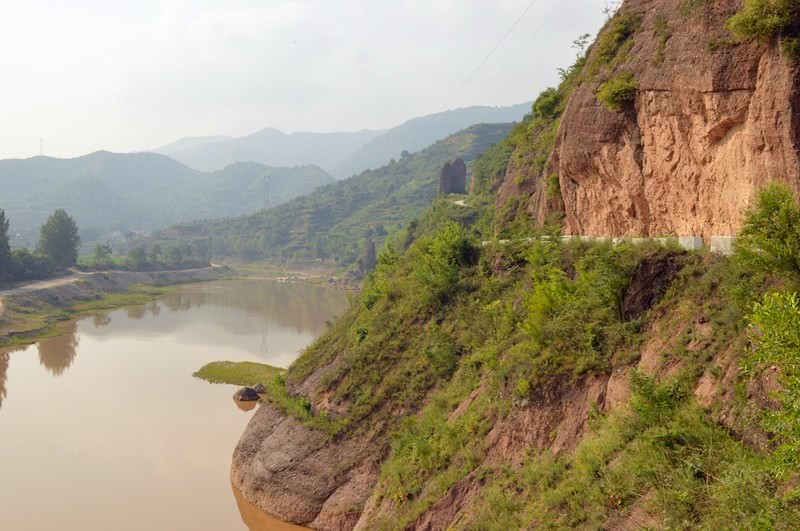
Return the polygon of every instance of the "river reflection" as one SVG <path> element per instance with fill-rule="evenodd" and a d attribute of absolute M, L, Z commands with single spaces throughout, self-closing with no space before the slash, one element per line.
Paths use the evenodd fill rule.
<path fill-rule="evenodd" d="M 149 304 L 94 315 L 65 325 L 64 334 L 42 340 L 35 345 L 0 351 L 0 527 L 4 529 L 118 529 L 243 529 L 243 516 L 229 486 L 230 457 L 251 413 L 231 404 L 234 387 L 209 384 L 191 377 L 192 372 L 211 360 L 261 361 L 285 367 L 326 328 L 324 323 L 347 309 L 345 294 L 319 287 L 263 281 L 228 281 L 185 286 Z M 42 500 L 47 499 L 47 509 L 42 511 Z"/>
<path fill-rule="evenodd" d="M 77 334 L 77 322 L 72 322 L 64 328 L 64 334 L 54 337 L 42 339 L 36 345 L 38 351 L 40 363 L 54 376 L 59 376 L 63 374 L 65 370 L 69 368 L 75 358 L 79 341 L 79 337 Z"/>

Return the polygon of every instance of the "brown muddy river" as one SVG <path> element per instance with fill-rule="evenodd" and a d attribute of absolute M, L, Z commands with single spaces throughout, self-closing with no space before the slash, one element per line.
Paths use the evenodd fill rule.
<path fill-rule="evenodd" d="M 240 410 L 232 400 L 233 386 L 208 384 L 191 376 L 201 365 L 214 360 L 257 361 L 285 367 L 326 328 L 326 321 L 346 310 L 347 302 L 344 292 L 303 284 L 287 284 L 256 280 L 237 280 L 184 286 L 149 304 L 91 316 L 67 324 L 64 335 L 11 351 L 0 351 L 0 530 L 200 530 L 285 529 L 294 528 L 268 518 L 234 494 L 229 479 L 232 452 L 253 411 Z"/>

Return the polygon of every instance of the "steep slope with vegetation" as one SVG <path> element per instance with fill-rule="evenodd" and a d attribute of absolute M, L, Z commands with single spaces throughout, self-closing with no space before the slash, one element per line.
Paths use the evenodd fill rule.
<path fill-rule="evenodd" d="M 235 257 L 248 260 L 265 258 L 284 261 L 327 260 L 345 266 L 353 265 L 364 248 L 365 237 L 375 237 L 379 244 L 388 232 L 398 230 L 423 211 L 436 195 L 439 172 L 443 164 L 459 157 L 469 162 L 480 152 L 503 137 L 511 126 L 506 124 L 483 124 L 470 127 L 430 146 L 418 153 L 407 155 L 377 170 L 366 171 L 355 177 L 326 186 L 305 197 L 298 198 L 284 205 L 239 218 L 191 223 L 162 231 L 153 237 L 161 244 L 169 244 L 175 240 L 210 239 L 213 254 L 218 257 Z"/>
<path fill-rule="evenodd" d="M 729 174 L 729 185 L 747 196 L 738 205 L 752 204 L 727 218 L 739 234 L 735 255 L 726 257 L 651 244 L 562 242 L 559 225 L 537 226 L 537 221 L 579 220 L 636 219 L 637 210 L 613 201 L 625 186 L 607 181 L 594 192 L 595 204 L 574 202 L 580 184 L 561 171 L 591 162 L 623 170 L 626 158 L 643 145 L 624 135 L 636 123 L 642 140 L 661 125 L 638 123 L 625 112 L 658 98 L 658 90 L 644 98 L 636 73 L 590 81 L 627 61 L 649 20 L 660 44 L 647 60 L 666 63 L 686 29 L 731 41 L 727 54 L 756 53 L 762 66 L 795 73 L 791 42 L 798 10 L 795 0 L 730 2 L 629 0 L 603 30 L 592 48 L 564 73 L 564 83 L 537 98 L 532 114 L 474 162 L 470 216 L 449 200 L 437 200 L 394 246 L 386 245 L 351 310 L 269 386 L 269 400 L 255 414 L 235 451 L 231 479 L 249 500 L 278 517 L 319 529 L 718 528 L 797 529 L 800 525 L 800 479 L 797 358 L 800 324 L 800 217 L 791 143 L 756 154 L 767 172 L 762 181 L 789 181 L 791 186 L 773 185 L 754 191 L 761 181 L 739 187 L 738 175 Z M 706 118 L 706 107 L 691 99 L 674 101 L 675 137 Z M 762 110 L 791 121 L 795 109 L 780 87 Z M 612 135 L 602 120 L 573 123 L 578 112 L 596 119 L 607 107 L 624 116 Z M 743 125 L 733 124 L 731 152 L 704 161 L 743 165 L 735 138 Z M 750 43 L 738 28 L 754 26 L 771 44 Z M 736 60 L 731 67 L 730 99 L 738 98 Z M 714 221 L 714 204 L 704 204 L 695 217 Z M 494 235 L 513 236 L 507 243 L 480 244 Z M 652 226 L 671 216 L 652 209 Z M 674 172 L 680 174 L 685 161 L 676 158 Z M 573 136 L 588 142 L 579 153 Z M 682 18 L 669 22 L 674 7 Z M 590 103 L 585 92 L 595 83 Z"/>
<path fill-rule="evenodd" d="M 11 244 L 20 245 L 30 241 L 47 215 L 55 208 L 65 208 L 74 214 L 87 242 L 116 230 L 145 230 L 199 217 L 238 215 L 263 207 L 263 175 L 272 175 L 271 195 L 273 204 L 282 203 L 334 180 L 319 167 L 271 168 L 257 164 L 236 164 L 214 173 L 199 173 L 165 156 L 146 153 L 128 154 L 99 152 L 73 159 L 58 159 L 46 157 L 0 161 L 0 182 L 3 188 L 2 205 L 12 222 L 12 233 L 20 233 L 20 238 Z"/>
<path fill-rule="evenodd" d="M 796 506 L 797 444 L 792 354 L 796 346 L 798 270 L 778 243 L 796 238 L 798 209 L 788 191 L 768 190 L 747 223 L 739 253 L 733 259 L 650 246 L 587 244 L 546 239 L 526 245 L 478 246 L 479 234 L 445 218 L 459 210 L 441 203 L 429 214 L 435 217 L 405 251 L 384 250 L 355 307 L 270 386 L 271 402 L 258 411 L 236 449 L 232 478 L 250 500 L 281 518 L 323 529 L 474 528 L 507 529 L 526 527 L 795 527 L 800 524 L 800 506 Z"/>

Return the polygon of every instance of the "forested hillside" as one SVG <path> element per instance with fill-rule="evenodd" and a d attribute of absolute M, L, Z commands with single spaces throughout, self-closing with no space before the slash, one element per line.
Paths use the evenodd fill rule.
<path fill-rule="evenodd" d="M 305 197 L 298 198 L 284 205 L 244 217 L 192 223 L 171 228 L 154 235 L 155 240 L 165 244 L 176 239 L 210 238 L 214 257 L 234 257 L 245 260 L 262 259 L 297 261 L 318 259 L 330 260 L 343 265 L 352 265 L 363 250 L 365 237 L 372 233 L 379 244 L 383 236 L 402 227 L 428 207 L 436 194 L 439 172 L 444 163 L 460 157 L 469 163 L 479 153 L 503 137 L 510 130 L 511 124 L 474 125 L 417 153 L 405 156 L 379 169 L 366 171 L 355 177 L 326 186 Z"/>
<path fill-rule="evenodd" d="M 144 230 L 200 217 L 237 215 L 262 208 L 264 199 L 264 175 L 271 175 L 271 203 L 279 204 L 334 180 L 319 167 L 271 168 L 258 164 L 236 164 L 214 173 L 199 173 L 165 156 L 148 153 L 124 154 L 97 152 L 92 154 L 72 159 L 41 157 L 0 161 L 0 184 L 3 190 L 0 206 L 11 220 L 12 245 L 31 243 L 45 217 L 56 208 L 64 208 L 73 214 L 82 231 L 86 243 L 113 231 Z"/>
<path fill-rule="evenodd" d="M 509 123 L 521 120 L 530 110 L 530 102 L 506 107 L 486 107 L 478 106 L 452 110 L 413 119 L 393 128 L 378 136 L 364 145 L 330 171 L 336 178 L 345 178 L 369 169 L 377 169 L 391 160 L 400 158 L 403 151 L 415 152 L 468 126 L 480 123 Z"/>

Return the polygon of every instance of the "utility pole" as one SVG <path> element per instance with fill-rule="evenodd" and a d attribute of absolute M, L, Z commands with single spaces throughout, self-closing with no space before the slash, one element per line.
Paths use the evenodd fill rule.
<path fill-rule="evenodd" d="M 43 151 L 43 137 L 40 137 L 40 150 L 39 155 L 42 156 L 43 156 L 44 152 Z"/>

